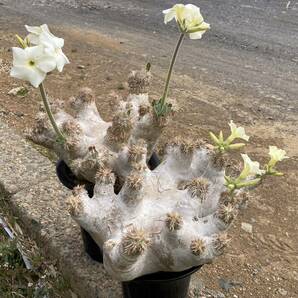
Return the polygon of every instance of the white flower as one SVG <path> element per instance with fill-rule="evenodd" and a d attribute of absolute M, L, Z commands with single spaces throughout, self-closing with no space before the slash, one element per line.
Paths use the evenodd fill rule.
<path fill-rule="evenodd" d="M 64 65 L 70 63 L 68 59 L 64 53 L 63 54 L 62 48 L 64 45 L 64 39 L 56 37 L 50 33 L 44 32 L 40 35 L 40 44 L 44 46 L 45 48 L 45 53 L 55 58 L 56 62 L 56 65 L 59 72 L 62 72 Z"/>
<path fill-rule="evenodd" d="M 260 165 L 259 162 L 255 161 L 252 161 L 247 154 L 241 154 L 242 159 L 243 157 L 244 164 L 244 168 L 239 177 L 239 179 L 244 179 L 248 177 L 249 176 L 262 175 L 265 171 L 260 169 Z"/>
<path fill-rule="evenodd" d="M 200 39 L 206 30 L 210 29 L 210 25 L 205 22 L 200 12 L 200 8 L 194 5 L 190 4 L 185 5 L 183 4 L 176 4 L 172 8 L 162 11 L 165 15 L 164 22 L 166 24 L 175 18 L 176 22 L 178 23 L 179 27 L 182 32 L 188 33 L 191 39 Z"/>
<path fill-rule="evenodd" d="M 69 61 L 65 54 L 63 53 L 62 49 L 64 45 L 64 39 L 57 37 L 51 33 L 47 25 L 45 24 L 39 26 L 25 26 L 29 33 L 27 37 L 30 43 L 44 46 L 45 54 L 52 56 L 55 60 L 58 71 L 62 72 L 64 65 L 69 63 Z"/>
<path fill-rule="evenodd" d="M 55 60 L 51 57 L 45 54 L 43 46 L 35 46 L 31 47 L 28 47 L 24 49 L 15 47 L 12 48 L 13 54 L 13 66 L 10 73 L 11 76 L 20 79 L 28 81 L 35 87 L 37 88 L 40 84 L 45 79 L 46 73 L 52 70 L 56 67 Z"/>
<path fill-rule="evenodd" d="M 286 151 L 281 149 L 279 149 L 275 146 L 269 146 L 269 154 L 271 158 L 271 160 L 269 162 L 269 166 L 273 167 L 278 161 L 282 161 L 282 160 L 290 157 L 286 156 Z"/>
<path fill-rule="evenodd" d="M 231 120 L 229 124 L 231 130 L 231 134 L 229 138 L 228 139 L 230 144 L 234 139 L 238 138 L 243 139 L 247 141 L 249 140 L 249 136 L 246 135 L 245 130 L 243 127 L 238 127 L 234 124 L 232 120 Z"/>
<path fill-rule="evenodd" d="M 30 33 L 25 37 L 29 40 L 30 43 L 34 45 L 38 45 L 40 43 L 39 38 L 41 34 L 41 33 L 45 32 L 50 33 L 48 26 L 45 24 L 44 24 L 40 26 L 31 26 L 25 25 L 26 30 Z"/>

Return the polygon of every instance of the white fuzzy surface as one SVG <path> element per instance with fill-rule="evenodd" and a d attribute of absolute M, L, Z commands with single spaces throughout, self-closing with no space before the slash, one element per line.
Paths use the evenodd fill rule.
<path fill-rule="evenodd" d="M 147 167 L 141 174 L 144 178 L 143 186 L 139 192 L 140 199 L 132 206 L 124 200 L 125 184 L 119 195 L 115 194 L 112 185 L 96 184 L 93 199 L 84 194 L 76 198 L 83 202 L 83 206 L 74 218 L 78 223 L 91 233 L 94 239 L 104 249 L 104 265 L 109 274 L 119 280 L 130 280 L 142 275 L 160 271 L 181 271 L 191 267 L 209 262 L 218 254 L 213 244 L 214 237 L 229 227 L 216 216 L 216 212 L 219 206 L 219 200 L 221 193 L 225 191 L 224 182 L 224 172 L 217 170 L 213 167 L 207 149 L 197 149 L 191 157 L 184 155 L 177 147 L 170 149 L 163 162 L 152 172 Z M 132 227 L 144 230 L 150 239 L 150 243 L 145 251 L 137 256 L 129 256 L 124 254 L 121 246 L 122 238 Z M 192 197 L 187 190 L 180 190 L 176 187 L 181 181 L 190 180 L 199 177 L 204 177 L 211 183 L 206 199 L 202 201 L 196 197 Z M 168 212 L 177 212 L 182 216 L 183 222 L 180 230 L 171 231 L 167 228 L 165 219 Z M 205 251 L 199 256 L 194 255 L 190 248 L 191 242 L 198 238 L 204 241 Z M 103 195 L 102 188 L 106 189 Z"/>

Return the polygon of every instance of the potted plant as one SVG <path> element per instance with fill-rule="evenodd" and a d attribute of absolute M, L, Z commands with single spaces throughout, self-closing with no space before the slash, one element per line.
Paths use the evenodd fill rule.
<path fill-rule="evenodd" d="M 69 212 L 90 239 L 95 258 L 102 248 L 104 267 L 113 278 L 123 282 L 124 297 L 186 297 L 191 274 L 223 252 L 228 241 L 226 231 L 236 216 L 239 204 L 246 199 L 246 190 L 257 186 L 268 176 L 282 176 L 276 169 L 276 163 L 287 157 L 285 151 L 270 145 L 270 161 L 261 168 L 259 163 L 242 154 L 244 165 L 237 175 L 226 175 L 225 170 L 226 157 L 230 152 L 244 147 L 246 143 L 236 143 L 237 138 L 248 141 L 244 128 L 236 126 L 232 120 L 229 124 L 231 132 L 226 139 L 221 131 L 218 135 L 209 132 L 213 145 L 197 140 L 187 140 L 175 139 L 168 143 L 161 164 L 154 156 L 154 162 L 148 163 L 152 158 L 157 140 L 168 123 L 175 109 L 168 99 L 169 84 L 174 64 L 183 39 L 188 35 L 192 39 L 200 39 L 205 31 L 209 29 L 209 24 L 205 23 L 197 6 L 178 4 L 165 11 L 165 24 L 175 18 L 181 33 L 171 61 L 163 93 L 159 100 L 151 101 L 148 95 L 151 77 L 149 64 L 144 70 L 131 73 L 128 79 L 130 93 L 126 101 L 120 103 L 111 123 L 104 121 L 96 108 L 94 96 L 91 89 L 85 88 L 71 102 L 72 114 L 67 113 L 58 103 L 49 104 L 42 82 L 48 72 L 57 68 L 61 70 L 68 60 L 62 51 L 63 41 L 52 34 L 46 25 L 39 27 L 26 27 L 30 33 L 24 40 L 18 37 L 22 48 L 13 48 L 14 60 L 11 75 L 31 82 L 34 87 L 39 87 L 44 102 L 45 112 L 39 114 L 29 136 L 35 142 L 55 151 L 62 161 L 58 167 L 63 168 L 64 176 L 70 176 L 69 188 L 73 188 L 73 193 L 68 200 Z"/>

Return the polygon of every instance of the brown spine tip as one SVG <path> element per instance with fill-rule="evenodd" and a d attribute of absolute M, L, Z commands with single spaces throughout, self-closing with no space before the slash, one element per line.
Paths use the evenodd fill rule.
<path fill-rule="evenodd" d="M 189 154 L 194 153 L 192 152 L 196 149 L 195 142 L 194 142 L 191 140 L 186 140 L 182 142 L 180 146 L 180 151 L 185 154 Z"/>
<path fill-rule="evenodd" d="M 51 108 L 53 113 L 55 114 L 59 112 L 60 111 L 65 108 L 65 102 L 59 99 L 55 99 L 52 101 Z"/>
<path fill-rule="evenodd" d="M 190 248 L 193 254 L 197 256 L 201 256 L 204 252 L 206 248 L 205 242 L 201 239 L 197 239 L 192 241 L 191 242 Z"/>
<path fill-rule="evenodd" d="M 231 224 L 233 220 L 234 220 L 237 215 L 237 209 L 231 204 L 229 204 L 225 205 L 223 204 L 219 206 L 219 208 L 216 213 L 217 218 L 218 218 L 227 225 Z"/>
<path fill-rule="evenodd" d="M 240 204 L 245 203 L 248 199 L 248 194 L 243 192 L 239 193 L 235 193 L 237 192 L 232 193 L 225 191 L 226 192 L 222 192 L 220 196 L 219 203 L 221 205 L 231 205 L 235 207 L 236 206 Z"/>
<path fill-rule="evenodd" d="M 105 250 L 109 250 L 108 251 L 113 249 L 116 245 L 117 244 L 115 240 L 110 239 L 108 240 L 104 243 L 104 246 Z"/>
<path fill-rule="evenodd" d="M 108 128 L 107 135 L 107 141 L 110 143 L 115 143 L 120 144 L 127 143 L 128 140 L 130 136 L 130 133 L 132 129 L 132 121 L 130 116 L 125 112 L 121 112 L 114 116 L 112 123 L 112 126 Z"/>
<path fill-rule="evenodd" d="M 196 197 L 200 199 L 202 203 L 202 201 L 206 200 L 210 184 L 209 180 L 203 177 L 199 177 L 187 182 L 183 182 L 177 187 L 180 189 L 187 189 L 190 194 L 192 197 Z"/>
<path fill-rule="evenodd" d="M 95 101 L 95 97 L 93 92 L 92 89 L 86 87 L 79 89 L 79 94 L 78 96 L 81 101 L 85 103 L 89 103 L 89 104 Z"/>
<path fill-rule="evenodd" d="M 209 154 L 210 154 L 211 161 L 213 165 L 214 168 L 219 170 L 223 170 L 228 163 L 228 161 L 227 157 L 224 153 L 218 152 L 215 150 L 211 150 Z"/>
<path fill-rule="evenodd" d="M 149 113 L 151 109 L 151 108 L 150 106 L 146 104 L 143 104 L 139 106 L 139 111 L 138 111 L 140 116 L 142 117 L 143 116 Z"/>
<path fill-rule="evenodd" d="M 79 142 L 77 139 L 67 139 L 65 143 L 64 142 L 64 147 L 67 151 L 71 152 L 75 152 L 78 148 Z"/>
<path fill-rule="evenodd" d="M 182 154 L 191 154 L 195 151 L 194 150 L 198 148 L 198 142 L 190 139 L 183 139 L 180 137 L 175 137 L 172 141 L 167 144 L 170 146 L 175 147 L 179 147 Z"/>
<path fill-rule="evenodd" d="M 151 75 L 150 71 L 132 71 L 129 76 L 128 79 L 128 83 L 131 95 L 132 94 L 141 94 L 148 93 L 151 79 Z"/>
<path fill-rule="evenodd" d="M 122 246 L 124 254 L 128 255 L 129 256 L 137 256 L 142 254 L 147 248 L 150 242 L 149 238 L 148 237 L 143 229 L 132 228 L 132 229 L 128 231 L 124 237 L 122 239 Z"/>
<path fill-rule="evenodd" d="M 182 216 L 176 212 L 171 212 L 166 215 L 166 224 L 169 230 L 172 231 L 178 230 L 181 229 L 183 223 Z"/>
<path fill-rule="evenodd" d="M 247 201 L 251 200 L 251 195 L 247 192 L 242 191 L 240 192 L 239 193 L 235 195 L 235 202 L 239 205 L 243 205 L 247 203 Z"/>
<path fill-rule="evenodd" d="M 34 135 L 38 135 L 41 134 L 46 131 L 50 129 L 48 118 L 45 113 L 41 112 L 40 112 L 36 115 L 35 119 L 35 123 L 36 123 L 33 129 L 32 128 L 32 132 Z"/>
<path fill-rule="evenodd" d="M 90 146 L 88 147 L 88 151 L 92 154 L 97 154 L 98 152 L 95 145 Z"/>
<path fill-rule="evenodd" d="M 72 196 L 67 200 L 66 205 L 67 203 L 67 209 L 71 216 L 77 216 L 81 213 L 83 208 L 80 198 L 77 196 Z"/>
<path fill-rule="evenodd" d="M 220 193 L 219 204 L 223 205 L 227 205 L 232 203 L 234 200 L 233 198 L 234 194 L 230 193 L 227 191 Z"/>
<path fill-rule="evenodd" d="M 132 173 L 127 177 L 126 184 L 128 188 L 133 190 L 136 191 L 140 190 L 142 188 L 143 184 L 143 176 L 138 173 Z"/>
<path fill-rule="evenodd" d="M 146 145 L 145 141 L 141 140 L 137 142 L 139 143 L 133 145 L 129 147 L 128 154 L 128 158 L 129 162 L 133 163 L 135 162 L 139 162 L 142 158 L 142 157 L 146 152 Z"/>
<path fill-rule="evenodd" d="M 113 174 L 111 169 L 105 166 L 100 166 L 96 173 L 95 180 L 95 181 L 104 184 L 110 184 L 114 183 L 114 174 Z"/>
<path fill-rule="evenodd" d="M 213 238 L 212 243 L 213 246 L 217 255 L 221 255 L 224 251 L 224 250 L 227 246 L 229 241 L 231 241 L 228 238 L 226 233 L 221 233 L 223 234 L 218 234 Z"/>
<path fill-rule="evenodd" d="M 79 185 L 75 186 L 72 190 L 72 194 L 75 196 L 79 196 L 81 194 L 86 193 L 86 190 L 84 185 Z"/>
<path fill-rule="evenodd" d="M 79 124 L 79 123 L 74 120 L 66 120 L 62 125 L 62 129 L 66 136 L 78 136 L 82 134 L 82 130 Z"/>

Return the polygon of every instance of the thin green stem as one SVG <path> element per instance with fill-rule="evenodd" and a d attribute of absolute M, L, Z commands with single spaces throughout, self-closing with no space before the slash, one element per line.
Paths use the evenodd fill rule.
<path fill-rule="evenodd" d="M 39 86 L 39 87 L 43 101 L 44 106 L 51 123 L 58 137 L 58 140 L 64 142 L 65 142 L 65 138 L 63 134 L 61 132 L 56 123 L 52 113 L 51 110 L 47 97 L 45 89 L 42 83 Z"/>
<path fill-rule="evenodd" d="M 173 54 L 170 66 L 168 72 L 168 73 L 164 90 L 161 100 L 161 106 L 163 107 L 164 105 L 168 94 L 169 86 L 170 81 L 173 69 L 173 67 L 175 63 L 179 49 L 181 45 L 185 34 L 183 33 L 181 33 L 181 34 L 178 41 Z"/>

